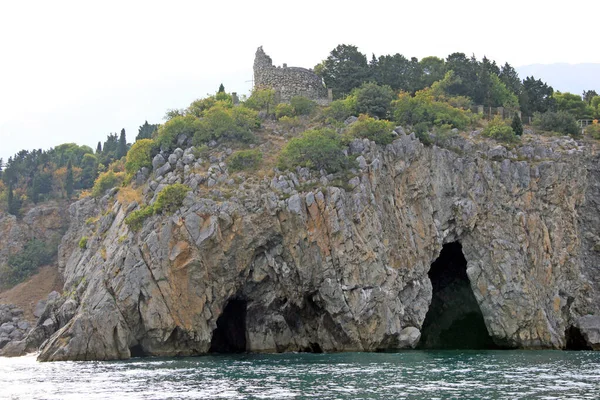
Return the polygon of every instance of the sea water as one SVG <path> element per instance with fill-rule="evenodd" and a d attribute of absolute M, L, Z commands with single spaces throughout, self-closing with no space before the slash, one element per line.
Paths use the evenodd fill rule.
<path fill-rule="evenodd" d="M 600 399 L 600 352 L 522 351 L 404 351 L 395 353 L 279 354 L 265 355 L 249 354 L 208 356 L 189 358 L 143 358 L 111 362 L 68 362 L 38 363 L 33 355 L 16 358 L 0 358 L 0 398 L 7 399 L 276 399 Z"/>

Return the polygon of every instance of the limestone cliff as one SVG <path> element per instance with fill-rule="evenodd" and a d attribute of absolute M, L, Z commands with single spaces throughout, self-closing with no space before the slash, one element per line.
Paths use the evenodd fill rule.
<path fill-rule="evenodd" d="M 84 199 L 69 207 L 71 225 L 61 244 L 59 263 L 66 282 L 62 301 L 54 312 L 59 330 L 41 347 L 40 360 L 124 359 L 134 355 L 194 355 L 214 351 L 370 351 L 416 347 L 432 298 L 432 286 L 428 272 L 445 243 L 459 242 L 467 263 L 466 276 L 492 341 L 500 347 L 565 348 L 572 332 L 582 337 L 587 346 L 596 345 L 599 281 L 600 172 L 595 148 L 561 137 L 510 149 L 474 138 L 454 138 L 444 148 L 424 145 L 398 128 L 398 139 L 384 148 L 366 140 L 355 140 L 347 150 L 360 167 L 343 188 L 331 186 L 332 176 L 312 176 L 306 169 L 264 180 L 248 177 L 241 183 L 228 175 L 226 165 L 215 160 L 206 173 L 198 173 L 200 165 L 189 150 L 156 156 L 154 174 L 144 188 L 149 200 L 167 183 L 184 182 L 193 188 L 175 215 L 150 217 L 139 232 L 132 232 L 122 221 L 137 205 L 117 202 L 114 190 L 99 201 Z M 89 236 L 87 249 L 80 249 L 76 244 L 82 236 Z M 84 222 L 96 214 L 102 217 L 92 225 Z"/>

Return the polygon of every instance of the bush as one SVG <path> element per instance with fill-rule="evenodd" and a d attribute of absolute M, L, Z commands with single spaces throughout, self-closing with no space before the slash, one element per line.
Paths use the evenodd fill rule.
<path fill-rule="evenodd" d="M 244 101 L 244 106 L 257 111 L 266 110 L 267 115 L 272 114 L 272 108 L 275 102 L 275 90 L 267 88 L 262 89 L 254 89 L 251 95 L 245 103 Z"/>
<path fill-rule="evenodd" d="M 32 239 L 26 243 L 23 249 L 17 254 L 9 256 L 7 265 L 2 272 L 2 282 L 0 282 L 1 286 L 13 286 L 23 281 L 27 278 L 35 273 L 39 267 L 51 263 L 57 252 L 57 246 L 52 243 L 46 243 L 36 239 Z"/>
<path fill-rule="evenodd" d="M 108 171 L 101 174 L 98 177 L 95 181 L 92 190 L 92 196 L 99 197 L 103 195 L 107 190 L 117 186 L 123 181 L 123 173 L 116 173 L 112 170 L 108 170 Z"/>
<path fill-rule="evenodd" d="M 302 115 L 310 115 L 315 109 L 317 105 L 314 101 L 302 96 L 296 96 L 291 98 L 290 104 L 293 109 L 295 116 Z"/>
<path fill-rule="evenodd" d="M 292 117 L 284 116 L 279 119 L 279 123 L 285 128 L 290 129 L 297 127 L 301 125 L 300 120 L 296 117 Z"/>
<path fill-rule="evenodd" d="M 368 114 L 375 117 L 382 118 L 386 117 L 390 108 L 391 103 L 394 98 L 394 92 L 388 85 L 381 86 L 374 83 L 364 83 L 360 88 L 356 89 L 354 93 L 356 97 L 356 107 L 358 112 Z"/>
<path fill-rule="evenodd" d="M 501 117 L 497 116 L 492 120 L 488 124 L 484 129 L 482 133 L 483 136 L 495 139 L 496 140 L 506 142 L 513 142 L 518 140 L 518 138 L 511 127 L 505 123 Z"/>
<path fill-rule="evenodd" d="M 152 169 L 152 154 L 155 148 L 155 142 L 150 139 L 142 139 L 135 142 L 127 153 L 126 160 L 125 169 L 128 174 L 131 175 L 144 167 Z"/>
<path fill-rule="evenodd" d="M 130 213 L 125 220 L 125 222 L 129 227 L 132 231 L 138 231 L 142 227 L 143 223 L 146 219 L 154 214 L 154 207 L 152 206 L 145 205 L 141 207 L 141 208 Z"/>
<path fill-rule="evenodd" d="M 292 169 L 296 167 L 307 167 L 318 171 L 323 169 L 331 173 L 334 173 L 342 170 L 348 166 L 348 158 L 343 154 L 341 138 L 336 132 L 330 129 L 314 129 L 305 132 L 299 137 L 294 138 L 288 142 L 282 150 L 279 160 L 279 164 L 283 169 L 287 168 Z"/>
<path fill-rule="evenodd" d="M 194 137 L 194 143 L 198 145 L 206 143 L 212 140 L 230 139 L 245 142 L 251 142 L 255 140 L 252 130 L 259 126 L 259 122 L 256 112 L 245 107 L 241 106 L 233 108 L 228 108 L 217 105 L 206 111 L 203 119 L 199 121 Z"/>
<path fill-rule="evenodd" d="M 579 135 L 579 128 L 575 119 L 572 115 L 564 111 L 552 112 L 554 111 L 548 111 L 542 114 L 540 113 L 534 113 L 533 125 L 545 131 L 552 131 L 564 134 L 575 136 Z"/>
<path fill-rule="evenodd" d="M 165 124 L 160 126 L 157 132 L 156 140 L 155 140 L 158 147 L 163 148 L 167 150 L 171 150 L 175 148 L 178 136 L 184 134 L 188 137 L 192 137 L 199 130 L 200 120 L 193 115 L 178 115 L 169 120 Z"/>
<path fill-rule="evenodd" d="M 523 127 L 522 122 L 518 114 L 515 113 L 512 120 L 511 127 L 516 136 L 522 136 L 523 132 Z"/>
<path fill-rule="evenodd" d="M 421 123 L 425 123 L 431 126 L 440 126 L 446 124 L 458 129 L 465 129 L 471 122 L 472 117 L 470 111 L 465 111 L 455 107 L 444 101 L 436 100 L 429 89 L 416 92 L 415 97 L 411 97 L 409 93 L 401 92 L 396 100 L 392 104 L 393 113 L 395 121 L 401 125 L 415 125 Z"/>
<path fill-rule="evenodd" d="M 600 124 L 597 123 L 587 126 L 585 132 L 587 133 L 595 139 L 600 140 Z"/>
<path fill-rule="evenodd" d="M 293 117 L 294 115 L 294 111 L 293 107 L 289 104 L 283 103 L 281 103 L 276 106 L 275 111 L 276 118 L 279 120 L 283 117 Z"/>
<path fill-rule="evenodd" d="M 348 132 L 351 137 L 356 138 L 366 138 L 374 141 L 378 144 L 385 145 L 391 143 L 394 139 L 394 135 L 391 133 L 394 127 L 393 123 L 386 120 L 377 120 L 364 114 L 361 114 L 356 122 L 350 125 Z"/>
<path fill-rule="evenodd" d="M 87 248 L 88 238 L 89 237 L 85 236 L 81 238 L 78 244 L 79 248 L 81 249 L 85 249 Z"/>
<path fill-rule="evenodd" d="M 235 171 L 253 169 L 257 168 L 260 163 L 262 159 L 263 155 L 261 151 L 257 149 L 251 150 L 244 150 L 233 153 L 229 158 L 228 166 L 230 170 Z"/>
<path fill-rule="evenodd" d="M 176 211 L 183 205 L 183 201 L 187 194 L 192 188 L 182 184 L 176 183 L 166 187 L 158 194 L 158 198 L 154 204 L 154 213 L 172 214 Z"/>
<path fill-rule="evenodd" d="M 348 117 L 357 113 L 356 109 L 357 107 L 356 101 L 356 97 L 352 96 L 348 96 L 343 100 L 336 100 L 330 103 L 329 107 L 324 109 L 323 113 L 326 118 L 330 118 L 339 121 L 343 121 L 348 118 Z"/>

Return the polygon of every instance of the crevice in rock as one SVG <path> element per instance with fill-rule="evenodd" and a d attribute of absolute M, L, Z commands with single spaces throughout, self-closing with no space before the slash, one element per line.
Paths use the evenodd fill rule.
<path fill-rule="evenodd" d="M 217 320 L 217 327 L 213 332 L 209 352 L 214 353 L 240 353 L 246 351 L 246 322 L 247 300 L 233 299 L 228 302 L 223 311 Z"/>
<path fill-rule="evenodd" d="M 565 330 L 566 346 L 566 350 L 578 350 L 576 351 L 585 350 L 593 350 L 584 337 L 579 328 L 574 326 L 570 326 L 569 328 Z"/>
<path fill-rule="evenodd" d="M 136 358 L 147 357 L 148 355 L 141 345 L 137 344 L 129 348 L 130 356 L 132 358 Z"/>
<path fill-rule="evenodd" d="M 462 245 L 458 242 L 453 242 L 443 246 L 442 250 L 439 256 L 432 264 L 428 275 L 432 284 L 432 300 L 421 331 L 422 333 L 419 348 L 430 349 L 493 349 L 498 347 L 493 341 L 488 332 L 481 311 L 473 293 L 466 271 L 467 263 L 462 251 Z"/>

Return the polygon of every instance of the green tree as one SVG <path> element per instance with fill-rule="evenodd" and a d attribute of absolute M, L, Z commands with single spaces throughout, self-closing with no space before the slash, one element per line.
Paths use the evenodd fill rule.
<path fill-rule="evenodd" d="M 98 172 L 99 161 L 96 155 L 92 154 L 85 154 L 82 160 L 80 165 L 82 169 L 81 173 L 80 180 L 75 186 L 79 188 L 87 189 L 92 187 L 97 176 Z"/>
<path fill-rule="evenodd" d="M 516 136 L 522 136 L 523 132 L 523 127 L 521 119 L 517 113 L 515 113 L 512 120 L 511 127 L 513 131 Z"/>
<path fill-rule="evenodd" d="M 96 150 L 96 154 L 101 154 L 102 152 L 102 144 L 100 140 L 97 144 Z"/>
<path fill-rule="evenodd" d="M 519 101 L 521 110 L 525 115 L 532 115 L 537 112 L 543 113 L 550 110 L 551 111 L 555 109 L 555 101 L 553 97 L 554 91 L 552 87 L 541 81 L 541 79 L 536 80 L 533 76 L 524 78 L 523 82 L 521 94 L 519 97 Z"/>
<path fill-rule="evenodd" d="M 598 93 L 594 90 L 584 90 L 582 96 L 584 101 L 589 105 L 591 105 L 591 102 L 594 97 L 598 96 Z"/>
<path fill-rule="evenodd" d="M 74 186 L 74 182 L 72 164 L 70 160 L 69 160 L 67 164 L 65 187 L 67 198 L 67 199 L 71 199 L 73 192 Z"/>
<path fill-rule="evenodd" d="M 136 141 L 144 139 L 152 139 L 153 134 L 156 132 L 159 126 L 158 124 L 148 124 L 148 123 L 147 119 L 143 125 L 139 127 L 138 131 L 138 135 L 136 137 Z"/>
<path fill-rule="evenodd" d="M 315 72 L 321 75 L 327 87 L 333 89 L 333 93 L 336 98 L 343 98 L 350 93 L 353 89 L 358 87 L 364 82 L 369 80 L 369 69 L 366 57 L 363 53 L 359 52 L 356 46 L 341 44 L 331 51 L 329 56 L 325 59 L 321 65 L 315 68 Z"/>
<path fill-rule="evenodd" d="M 354 94 L 356 97 L 356 107 L 358 112 L 368 114 L 375 117 L 382 118 L 386 118 L 392 101 L 394 98 L 394 91 L 388 86 L 381 86 L 375 83 L 365 83 L 359 88 L 354 90 Z"/>
<path fill-rule="evenodd" d="M 503 67 L 502 67 L 500 72 L 498 76 L 507 89 L 517 96 L 521 93 L 522 84 L 517 72 L 507 61 Z"/>
<path fill-rule="evenodd" d="M 294 115 L 309 115 L 316 109 L 317 105 L 314 101 L 302 96 L 295 96 L 290 99 L 290 104 L 294 111 Z"/>
<path fill-rule="evenodd" d="M 127 145 L 125 129 L 122 129 L 119 137 L 117 149 L 115 157 L 117 158 L 115 159 L 120 159 L 126 155 L 128 150 L 128 145 Z"/>
<path fill-rule="evenodd" d="M 429 87 L 435 82 L 440 80 L 444 78 L 446 72 L 446 68 L 445 61 L 437 57 L 431 56 L 421 59 L 419 62 L 421 68 L 422 76 L 421 75 L 422 82 L 422 86 L 419 90 L 424 88 Z"/>
<path fill-rule="evenodd" d="M 563 111 L 553 112 L 555 111 L 548 111 L 544 113 L 535 113 L 533 121 L 533 125 L 545 131 L 551 131 L 574 136 L 578 136 L 580 132 L 577 122 L 573 116 L 567 112 Z"/>
<path fill-rule="evenodd" d="M 578 95 L 566 92 L 561 92 L 557 91 L 554 95 L 555 103 L 556 101 L 556 107 L 558 111 L 564 111 L 569 113 L 577 119 L 586 118 L 590 118 L 593 113 L 591 107 L 588 107 L 587 103 Z"/>
<path fill-rule="evenodd" d="M 156 142 L 159 148 L 167 150 L 171 150 L 175 148 L 177 142 L 177 138 L 181 135 L 185 135 L 189 138 L 194 136 L 198 130 L 200 125 L 200 120 L 193 115 L 186 115 L 184 116 L 177 116 L 171 119 L 164 124 L 160 126 L 157 133 Z"/>
<path fill-rule="evenodd" d="M 133 144 L 126 157 L 125 170 L 130 176 L 134 174 L 139 170 L 144 167 L 151 169 L 152 167 L 152 153 L 155 148 L 155 142 L 150 139 L 142 139 L 137 141 Z"/>
<path fill-rule="evenodd" d="M 251 96 L 248 99 L 244 104 L 247 107 L 253 109 L 257 111 L 266 110 L 267 115 L 270 115 L 273 107 L 275 103 L 275 90 L 268 88 L 255 88 L 252 92 Z"/>
<path fill-rule="evenodd" d="M 394 138 L 392 132 L 394 124 L 386 120 L 377 120 L 364 114 L 359 116 L 358 121 L 354 122 L 348 129 L 348 135 L 353 138 L 366 138 L 373 141 L 378 144 L 386 145 L 392 142 Z"/>
<path fill-rule="evenodd" d="M 225 91 L 224 85 L 221 83 L 218 90 L 218 93 L 224 93 Z"/>

